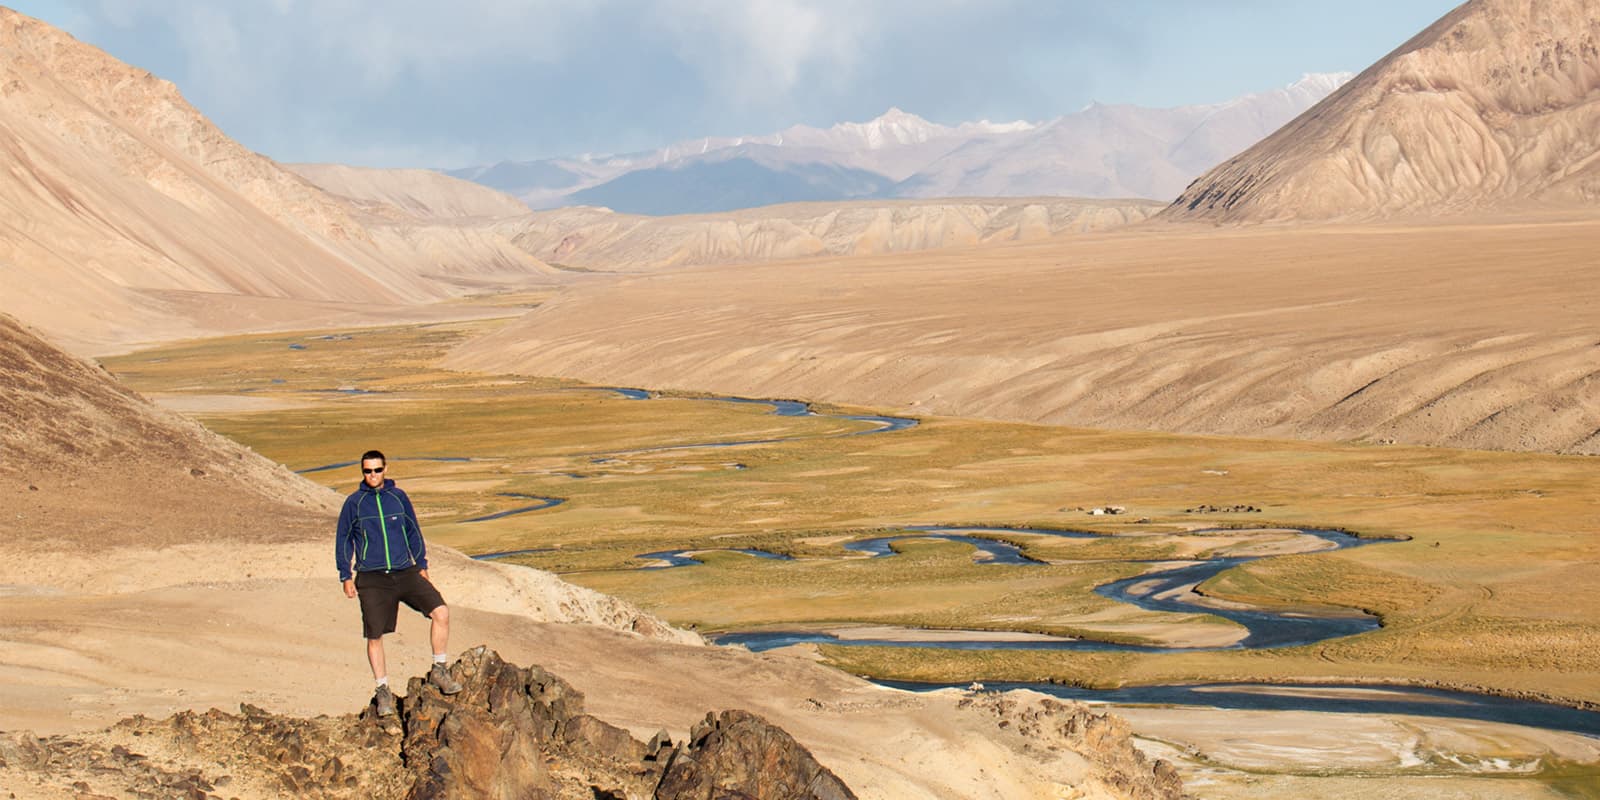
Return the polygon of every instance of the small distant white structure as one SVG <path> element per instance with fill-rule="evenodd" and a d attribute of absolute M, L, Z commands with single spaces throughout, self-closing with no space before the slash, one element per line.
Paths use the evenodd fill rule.
<path fill-rule="evenodd" d="M 1119 515 L 1126 512 L 1126 508 L 1121 506 L 1107 506 L 1103 507 L 1098 507 L 1090 509 L 1087 513 L 1094 516 L 1107 515 Z"/>
<path fill-rule="evenodd" d="M 983 683 L 979 682 L 974 682 L 968 687 L 968 691 L 973 692 L 979 692 L 984 691 L 985 688 Z"/>

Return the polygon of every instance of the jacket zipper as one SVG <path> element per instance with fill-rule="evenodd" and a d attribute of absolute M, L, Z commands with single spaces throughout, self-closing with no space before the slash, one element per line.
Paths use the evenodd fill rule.
<path fill-rule="evenodd" d="M 386 520 L 381 501 L 381 490 L 375 493 L 380 522 L 380 527 L 383 537 L 386 565 L 386 571 L 392 571 L 392 563 L 386 525 Z"/>

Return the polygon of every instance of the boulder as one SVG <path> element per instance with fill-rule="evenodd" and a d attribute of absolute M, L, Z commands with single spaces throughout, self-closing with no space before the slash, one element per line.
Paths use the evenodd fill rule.
<path fill-rule="evenodd" d="M 758 716 L 742 710 L 730 710 L 714 716 L 710 714 L 692 731 L 690 743 L 672 759 L 654 795 L 657 800 L 712 800 L 756 798 L 775 800 L 843 800 L 856 797 L 836 776 L 820 764 L 786 732 Z"/>

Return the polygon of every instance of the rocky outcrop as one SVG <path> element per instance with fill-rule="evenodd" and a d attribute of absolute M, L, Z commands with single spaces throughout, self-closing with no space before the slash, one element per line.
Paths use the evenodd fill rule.
<path fill-rule="evenodd" d="M 1096 713 L 1082 703 L 1064 703 L 1048 697 L 1028 699 L 1013 693 L 980 691 L 963 700 L 962 706 L 992 718 L 998 728 L 1011 731 L 1037 749 L 1052 750 L 1064 747 L 1079 754 L 1093 765 L 1094 780 L 1113 796 L 1139 800 L 1181 800 L 1186 797 L 1180 775 L 1172 763 L 1159 759 L 1151 761 L 1132 744 L 1132 729 L 1126 720 L 1112 715 Z"/>
<path fill-rule="evenodd" d="M 237 715 L 219 711 L 183 712 L 162 721 L 134 716 L 99 737 L 0 736 L 0 783 L 23 797 L 210 797 L 401 798 L 408 800 L 653 798 L 657 800 L 768 798 L 775 800 L 845 800 L 856 795 L 785 732 L 753 714 L 735 710 L 709 715 L 693 728 L 689 741 L 673 743 L 664 731 L 647 743 L 583 711 L 584 697 L 568 683 L 537 666 L 519 667 L 480 647 L 458 660 L 451 670 L 464 685 L 461 693 L 446 697 L 418 677 L 411 680 L 396 717 L 377 718 L 371 706 L 360 714 L 302 719 L 274 715 L 244 704 Z"/>
<path fill-rule="evenodd" d="M 710 714 L 692 730 L 688 744 L 675 750 L 654 796 L 687 800 L 702 798 L 815 798 L 819 800 L 842 800 L 855 796 L 838 778 L 820 764 L 786 732 L 750 712 L 730 710 L 717 715 Z"/>
<path fill-rule="evenodd" d="M 405 797 L 409 800 L 440 800 L 469 797 L 495 798 L 564 797 L 573 786 L 589 797 L 651 797 L 659 800 L 711 798 L 780 798 L 834 800 L 855 796 L 785 732 L 750 713 L 736 710 L 712 715 L 695 727 L 688 742 L 673 745 L 663 733 L 647 744 L 633 739 L 627 732 L 583 712 L 583 696 L 563 680 L 538 667 L 519 668 L 480 648 L 462 659 L 453 669 L 465 688 L 459 695 L 447 697 L 415 677 L 399 712 L 405 734 L 400 757 L 415 777 Z"/>

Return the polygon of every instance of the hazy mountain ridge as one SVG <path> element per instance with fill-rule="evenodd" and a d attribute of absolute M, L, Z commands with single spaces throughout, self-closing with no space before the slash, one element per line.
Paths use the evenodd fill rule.
<path fill-rule="evenodd" d="M 1473 0 L 1452 11 L 1271 136 L 1197 180 L 1170 208 L 1165 218 L 1234 222 L 1322 219 L 1562 205 L 1590 206 L 1600 200 L 1600 4 L 1583 0 Z"/>
<path fill-rule="evenodd" d="M 805 200 L 881 198 L 1066 196 L 1104 198 L 1137 197 L 1169 199 L 1203 171 L 1253 143 L 1337 87 L 1349 74 L 1307 75 L 1292 85 L 1215 104 L 1159 109 L 1098 105 L 1042 123 L 977 121 L 947 127 L 895 108 L 865 123 L 840 123 L 826 129 L 800 126 L 761 136 L 698 139 L 643 153 L 512 162 L 453 170 L 449 174 L 513 193 L 535 208 L 598 203 L 626 213 L 690 213 L 703 210 L 730 210 L 734 207 L 706 200 L 706 195 L 747 195 L 747 207 Z M 726 180 L 712 184 L 694 163 L 729 161 L 729 152 L 762 153 Z M 887 179 L 881 187 L 868 186 L 856 176 L 836 183 L 805 179 L 829 168 L 867 171 Z M 768 185 L 765 192 L 736 191 L 729 186 L 738 182 Z M 679 206 L 663 206 L 661 195 L 680 197 Z M 648 186 L 648 197 L 640 200 L 631 193 Z M 782 191 L 799 185 L 806 194 Z"/>
<path fill-rule="evenodd" d="M 329 192 L 359 202 L 395 208 L 419 219 L 442 220 L 489 218 L 524 215 L 531 210 L 514 197 L 485 186 L 424 169 L 373 169 L 334 164 L 285 164 L 285 168 Z"/>
<path fill-rule="evenodd" d="M 1041 239 L 1060 234 L 1106 230 L 1146 219 L 1163 207 L 1161 203 L 1139 200 L 1083 200 L 1064 198 L 955 198 L 938 200 L 891 200 L 786 204 L 719 214 L 660 217 L 620 214 L 605 209 L 581 207 L 539 212 L 524 220 L 506 221 L 500 232 L 536 258 L 549 263 L 595 271 L 626 271 L 674 266 L 755 262 L 806 257 L 874 254 Z"/>
<path fill-rule="evenodd" d="M 1350 75 L 1308 75 L 1290 86 L 1215 104 L 1152 109 L 1129 105 L 1098 104 L 1016 135 L 975 139 L 930 164 L 892 190 L 896 197 L 1044 195 L 1051 194 L 1085 197 L 1142 197 L 1164 199 L 1175 196 L 1197 175 L 1272 132 L 1346 80 Z"/>
<path fill-rule="evenodd" d="M 629 213 L 661 216 L 725 212 L 771 205 L 775 197 L 787 202 L 825 201 L 876 196 L 892 185 L 890 180 L 872 171 L 831 163 L 826 158 L 809 162 L 789 163 L 774 154 L 772 145 L 745 145 L 715 152 L 703 158 L 678 161 L 662 167 L 632 171 L 607 182 L 569 195 L 569 199 L 580 205 L 613 208 Z"/>

